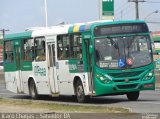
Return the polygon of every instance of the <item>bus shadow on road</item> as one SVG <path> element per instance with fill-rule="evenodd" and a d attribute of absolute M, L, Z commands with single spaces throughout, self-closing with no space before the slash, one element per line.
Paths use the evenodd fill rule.
<path fill-rule="evenodd" d="M 122 96 L 118 97 L 120 96 L 104 96 L 106 97 L 102 96 L 104 97 L 92 97 L 88 100 L 87 104 L 111 104 L 123 102 L 127 102 L 128 101 L 126 97 L 125 99 L 125 95 L 124 97 Z M 46 102 L 44 101 L 50 101 L 52 104 L 52 102 L 63 103 L 78 103 L 76 99 L 76 97 L 70 96 L 65 96 L 53 97 L 47 95 L 41 96 L 38 98 L 38 100 Z M 12 96 L 11 98 L 16 99 L 22 99 L 31 100 L 31 97 L 27 95 L 14 95 L 16 96 Z"/>
<path fill-rule="evenodd" d="M 143 93 L 143 95 L 141 95 L 137 101 L 128 101 L 127 97 L 126 96 L 126 95 L 109 96 L 102 96 L 96 97 L 92 97 L 88 100 L 87 104 L 98 104 L 96 105 L 110 104 L 123 103 L 132 102 L 130 103 L 135 102 L 139 103 L 142 102 L 153 102 L 158 101 L 157 99 L 151 96 L 147 96 L 151 93 L 148 94 L 148 92 L 144 92 L 146 93 Z M 39 96 L 38 100 L 46 102 L 47 100 L 47 102 L 56 103 L 72 103 L 70 104 L 74 103 L 75 105 L 75 103 L 79 104 L 78 103 L 75 96 L 71 96 L 61 95 L 58 97 L 54 97 L 46 95 L 42 95 L 44 96 Z M 17 94 L 19 95 L 12 93 L 10 94 L 13 94 L 9 96 L 9 98 L 16 99 L 32 100 L 30 96 L 25 94 Z M 157 95 L 157 93 L 153 93 L 156 95 Z"/>

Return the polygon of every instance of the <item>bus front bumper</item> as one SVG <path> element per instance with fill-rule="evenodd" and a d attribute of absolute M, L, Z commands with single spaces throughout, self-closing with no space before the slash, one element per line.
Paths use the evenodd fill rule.
<path fill-rule="evenodd" d="M 139 91 L 144 90 L 155 90 L 155 77 L 153 77 L 149 80 L 144 80 L 143 82 L 143 80 L 136 82 L 119 83 L 113 83 L 105 84 L 97 80 L 95 87 L 96 96 L 103 95 L 121 94 L 125 94 L 129 92 Z"/>

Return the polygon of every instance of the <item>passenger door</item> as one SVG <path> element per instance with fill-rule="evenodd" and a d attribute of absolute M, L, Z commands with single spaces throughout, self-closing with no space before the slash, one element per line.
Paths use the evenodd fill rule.
<path fill-rule="evenodd" d="M 21 51 L 22 53 L 21 48 L 21 44 L 20 40 L 16 40 L 14 43 L 15 55 L 15 60 L 16 70 L 15 74 L 16 72 L 15 76 L 17 84 L 17 91 L 19 92 L 23 92 L 23 83 L 21 71 L 21 61 L 22 63 L 21 59 L 22 61 L 21 56 Z"/>
<path fill-rule="evenodd" d="M 86 61 L 84 65 L 85 65 L 85 69 L 86 69 L 88 73 L 88 76 L 89 80 L 88 78 L 89 87 L 89 91 L 93 93 L 94 93 L 94 88 L 93 73 L 93 69 L 92 65 L 91 54 L 89 52 L 90 43 L 90 39 L 84 39 L 84 43 L 85 47 L 84 51 L 85 49 L 84 53 L 85 51 L 84 56 L 86 60 Z"/>
<path fill-rule="evenodd" d="M 48 71 L 49 75 L 49 80 L 50 88 L 52 93 L 58 93 L 59 91 L 58 90 L 57 75 L 56 69 L 55 54 L 55 44 L 53 43 L 49 43 L 47 44 L 48 50 L 48 69 L 49 73 Z"/>

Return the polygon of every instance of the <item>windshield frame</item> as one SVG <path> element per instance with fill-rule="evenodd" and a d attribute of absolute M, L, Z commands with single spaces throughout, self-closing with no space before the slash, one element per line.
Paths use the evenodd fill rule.
<path fill-rule="evenodd" d="M 123 35 L 125 34 L 121 35 L 123 34 L 114 35 L 116 34 L 105 36 L 94 37 L 94 54 L 95 64 L 98 68 L 105 69 L 114 70 L 118 70 L 133 69 L 138 68 L 150 65 L 153 61 L 153 55 L 152 57 L 153 53 L 151 43 L 151 38 L 149 33 L 140 33 L 136 34 L 127 34 Z M 122 37 L 136 37 L 138 36 L 142 36 L 146 37 L 147 43 L 146 41 L 147 45 L 150 58 L 150 62 L 145 65 L 141 65 L 136 67 L 131 67 L 127 65 L 128 66 L 122 67 L 118 67 L 114 68 L 108 67 L 100 67 L 100 64 L 99 66 L 97 65 L 96 56 L 96 39 L 104 39 L 109 38 L 109 39 L 113 38 Z M 126 55 L 125 53 L 125 60 L 127 56 Z"/>

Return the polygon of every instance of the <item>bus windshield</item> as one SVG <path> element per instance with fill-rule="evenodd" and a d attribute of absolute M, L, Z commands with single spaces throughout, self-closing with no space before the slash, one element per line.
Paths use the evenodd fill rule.
<path fill-rule="evenodd" d="M 101 68 L 110 69 L 134 68 L 144 66 L 150 64 L 152 61 L 151 53 L 150 38 L 148 35 L 143 35 L 145 36 L 139 35 L 141 36 L 133 36 L 113 37 L 101 38 L 95 39 L 95 57 L 97 66 Z"/>

